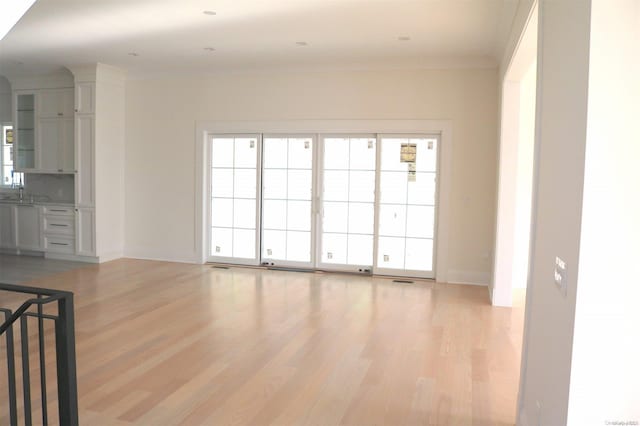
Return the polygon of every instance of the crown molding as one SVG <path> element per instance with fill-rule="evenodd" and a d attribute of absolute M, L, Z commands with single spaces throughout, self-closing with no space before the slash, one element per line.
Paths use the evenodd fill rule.
<path fill-rule="evenodd" d="M 73 75 L 68 71 L 61 71 L 59 72 L 39 75 L 11 76 L 7 77 L 11 85 L 12 90 L 24 90 L 45 89 L 68 88 L 74 87 L 74 82 Z"/>
<path fill-rule="evenodd" d="M 110 65 L 101 63 L 94 63 L 92 64 L 85 64 L 69 66 L 68 68 L 70 69 L 74 76 L 76 83 L 91 82 L 114 84 L 117 85 L 124 86 L 126 79 L 126 71 Z"/>

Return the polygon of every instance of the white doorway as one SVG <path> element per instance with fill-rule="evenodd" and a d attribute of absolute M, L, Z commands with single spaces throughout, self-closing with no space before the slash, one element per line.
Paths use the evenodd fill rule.
<path fill-rule="evenodd" d="M 511 306 L 513 290 L 526 288 L 528 278 L 532 200 L 532 187 L 534 168 L 534 149 L 536 108 L 537 48 L 537 7 L 534 7 L 524 32 L 505 75 L 502 91 L 501 134 L 500 142 L 498 198 L 494 274 L 492 284 L 492 304 L 498 306 Z"/>

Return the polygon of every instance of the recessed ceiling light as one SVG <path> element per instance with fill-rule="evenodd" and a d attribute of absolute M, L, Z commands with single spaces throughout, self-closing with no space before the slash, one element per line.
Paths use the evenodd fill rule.
<path fill-rule="evenodd" d="M 308 43 L 304 41 L 298 41 L 297 40 L 296 45 L 301 46 L 308 46 Z"/>
<path fill-rule="evenodd" d="M 129 56 L 133 56 L 135 57 L 139 56 L 139 54 L 135 52 L 129 52 L 128 54 Z"/>
<path fill-rule="evenodd" d="M 399 36 L 398 39 L 400 41 L 409 41 L 412 39 L 408 36 Z"/>
<path fill-rule="evenodd" d="M 215 48 L 211 47 L 204 47 L 204 50 L 208 51 L 212 51 L 211 52 L 216 50 Z"/>
<path fill-rule="evenodd" d="M 205 10 L 204 12 L 203 10 L 203 14 L 212 16 L 216 15 L 216 12 L 214 11 L 209 10 Z"/>

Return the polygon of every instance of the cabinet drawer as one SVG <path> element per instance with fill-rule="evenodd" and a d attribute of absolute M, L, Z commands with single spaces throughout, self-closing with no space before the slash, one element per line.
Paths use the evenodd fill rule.
<path fill-rule="evenodd" d="M 70 254 L 75 254 L 75 247 L 74 238 L 72 237 L 45 235 L 44 240 L 44 250 L 47 252 L 59 253 Z"/>
<path fill-rule="evenodd" d="M 43 206 L 43 214 L 46 215 L 69 216 L 73 216 L 74 214 L 74 209 L 73 207 L 63 206 Z"/>
<path fill-rule="evenodd" d="M 43 230 L 45 234 L 51 234 L 73 236 L 75 233 L 75 218 L 72 216 L 66 216 L 44 215 L 43 218 Z"/>

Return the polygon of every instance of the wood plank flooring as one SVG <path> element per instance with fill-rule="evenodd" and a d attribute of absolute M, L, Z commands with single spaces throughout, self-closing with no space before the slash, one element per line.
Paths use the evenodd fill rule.
<path fill-rule="evenodd" d="M 519 294 L 514 309 L 490 307 L 485 287 L 439 284 L 427 281 L 403 285 L 384 279 L 332 274 L 298 273 L 241 268 L 216 269 L 209 266 L 123 259 L 103 264 L 86 266 L 31 280 L 29 284 L 73 291 L 76 295 L 76 328 L 81 424 L 86 425 L 506 425 L 514 425 L 522 335 L 524 293 Z"/>
<path fill-rule="evenodd" d="M 86 266 L 86 263 L 45 259 L 43 257 L 27 256 L 20 256 L 0 254 L 0 282 L 8 284 L 17 284 L 30 281 L 57 273 Z"/>

